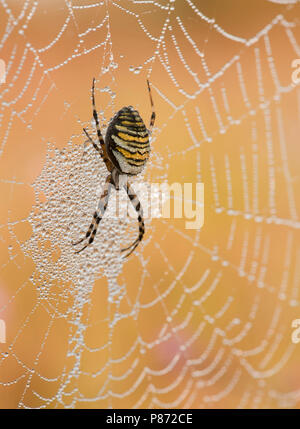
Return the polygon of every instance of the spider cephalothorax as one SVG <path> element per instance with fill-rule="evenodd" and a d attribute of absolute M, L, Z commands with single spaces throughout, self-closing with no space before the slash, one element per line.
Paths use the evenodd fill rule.
<path fill-rule="evenodd" d="M 103 192 L 89 228 L 84 238 L 73 244 L 76 245 L 87 239 L 85 246 L 75 253 L 79 253 L 94 241 L 98 226 L 107 208 L 111 186 L 118 190 L 123 187 L 125 189 L 130 200 L 137 212 L 139 225 L 139 236 L 133 243 L 122 251 L 129 250 L 126 256 L 129 256 L 136 248 L 143 237 L 145 231 L 142 207 L 128 180 L 124 180 L 124 176 L 134 176 L 140 173 L 143 169 L 150 155 L 150 144 L 149 139 L 155 120 L 155 114 L 149 81 L 147 81 L 148 88 L 152 110 L 152 115 L 150 121 L 150 126 L 148 131 L 138 112 L 132 106 L 124 107 L 118 111 L 109 124 L 104 141 L 100 128 L 98 117 L 95 105 L 94 89 L 95 80 L 93 78 L 92 91 L 93 116 L 95 121 L 98 138 L 100 146 L 94 142 L 84 127 L 83 131 L 103 159 L 109 173 L 106 180 Z"/>

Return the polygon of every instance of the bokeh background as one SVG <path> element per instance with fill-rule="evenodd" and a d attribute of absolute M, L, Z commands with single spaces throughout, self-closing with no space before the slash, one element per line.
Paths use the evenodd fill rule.
<path fill-rule="evenodd" d="M 6 343 L 0 343 L 0 408 L 86 408 L 300 408 L 300 345 L 292 342 L 292 321 L 300 318 L 299 167 L 300 89 L 292 79 L 292 61 L 300 57 L 299 34 L 299 3 L 294 1 L 238 0 L 170 0 L 148 1 L 113 0 L 0 0 L 0 57 L 6 62 L 6 83 L 0 85 L 0 318 L 6 323 Z M 135 220 L 103 220 L 93 246 L 76 256 L 70 243 L 87 230 L 107 173 L 93 149 L 84 144 L 83 125 L 93 131 L 90 93 L 92 78 L 96 77 L 96 101 L 103 132 L 114 113 L 124 105 L 135 105 L 147 124 L 151 113 L 145 78 L 151 81 L 157 118 L 153 134 L 151 159 L 139 181 L 150 183 L 205 183 L 205 221 L 201 230 L 186 230 L 185 219 L 147 219 L 145 240 L 128 260 L 122 261 L 118 250 L 138 234 Z"/>

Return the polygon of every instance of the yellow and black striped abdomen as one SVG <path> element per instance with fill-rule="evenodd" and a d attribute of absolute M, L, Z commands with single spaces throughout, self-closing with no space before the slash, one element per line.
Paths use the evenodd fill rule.
<path fill-rule="evenodd" d="M 135 175 L 141 172 L 150 155 L 150 148 L 149 135 L 144 123 L 138 112 L 131 106 L 123 108 L 116 114 L 108 128 L 106 135 L 105 142 L 107 152 L 114 166 L 123 174 Z"/>

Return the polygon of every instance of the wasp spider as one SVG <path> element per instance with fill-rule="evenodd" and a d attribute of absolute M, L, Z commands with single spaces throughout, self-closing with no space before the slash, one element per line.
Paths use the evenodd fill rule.
<path fill-rule="evenodd" d="M 95 84 L 95 79 L 93 79 L 92 88 L 92 94 L 93 116 L 95 121 L 99 144 L 93 141 L 85 128 L 83 130 L 89 140 L 102 158 L 109 173 L 106 180 L 103 192 L 88 230 L 84 238 L 72 245 L 77 245 L 86 240 L 86 244 L 75 253 L 81 252 L 94 241 L 98 226 L 107 208 L 111 186 L 112 186 L 118 191 L 122 186 L 126 191 L 128 196 L 138 215 L 139 231 L 139 236 L 133 243 L 121 251 L 128 251 L 125 257 L 129 256 L 135 249 L 142 239 L 145 231 L 142 208 L 137 196 L 130 185 L 127 180 L 123 181 L 122 177 L 134 176 L 140 173 L 148 160 L 150 153 L 149 135 L 151 134 L 155 119 L 155 114 L 150 85 L 147 79 L 147 83 L 152 111 L 149 128 L 148 131 L 138 111 L 131 106 L 124 107 L 116 113 L 116 114 L 109 124 L 104 141 L 101 131 L 95 104 L 94 88 Z"/>

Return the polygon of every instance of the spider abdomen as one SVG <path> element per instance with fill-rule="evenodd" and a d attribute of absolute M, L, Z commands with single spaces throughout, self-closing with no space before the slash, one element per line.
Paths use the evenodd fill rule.
<path fill-rule="evenodd" d="M 136 175 L 142 171 L 150 155 L 150 150 L 149 135 L 145 125 L 137 110 L 130 106 L 121 109 L 112 120 L 107 130 L 105 141 L 106 150 L 111 161 L 118 170 L 123 174 Z"/>

